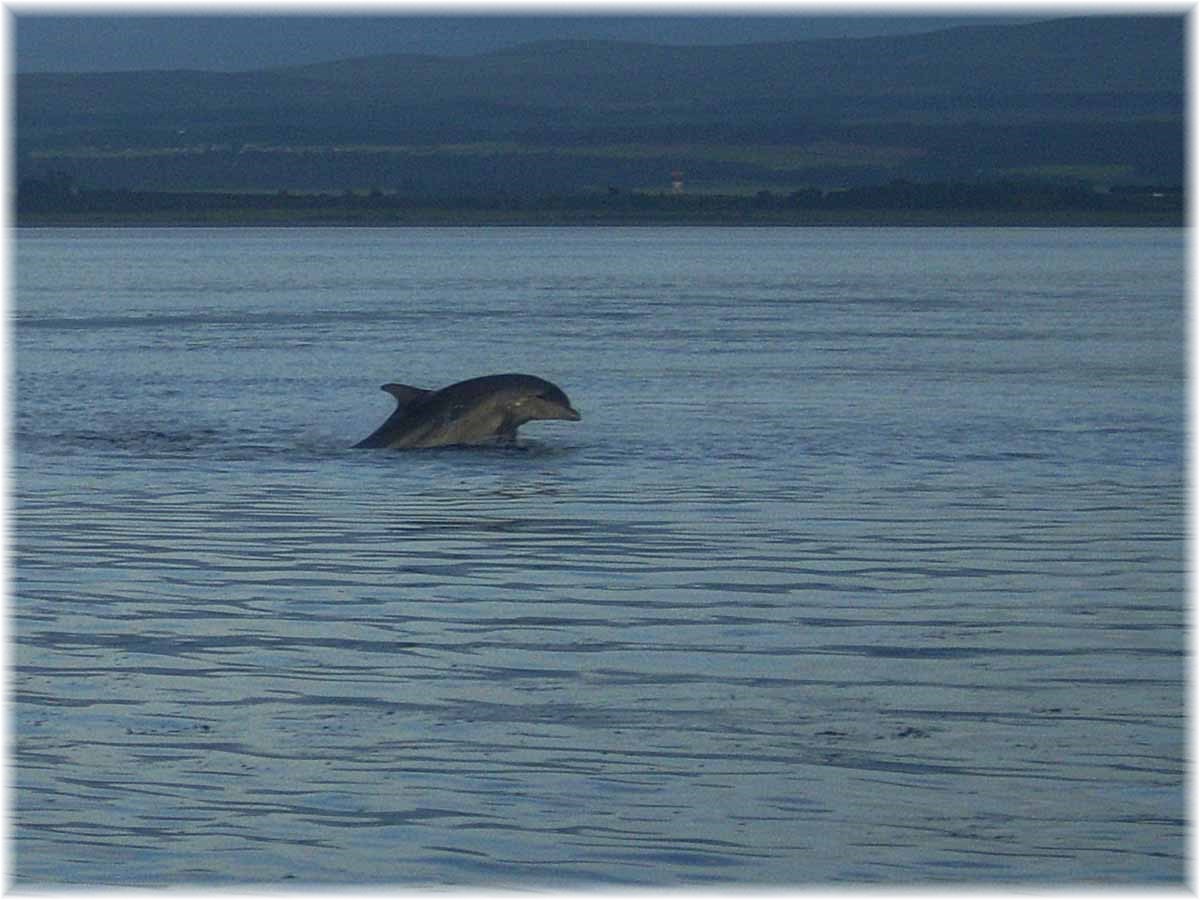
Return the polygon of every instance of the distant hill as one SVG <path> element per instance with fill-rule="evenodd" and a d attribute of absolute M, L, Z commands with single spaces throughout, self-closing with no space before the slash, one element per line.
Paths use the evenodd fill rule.
<path fill-rule="evenodd" d="M 1147 93 L 1180 88 L 1183 71 L 1183 19 L 1174 17 L 1095 17 L 1013 26 L 969 26 L 918 35 L 725 46 L 677 47 L 606 41 L 542 41 L 463 60 L 416 56 L 380 56 L 275 70 L 272 74 L 408 100 L 468 98 L 556 107 L 588 103 L 616 109 L 631 103 L 707 105 L 749 98 L 783 101 L 829 97 L 994 96 L 998 94 Z"/>
<path fill-rule="evenodd" d="M 15 79 L 18 174 L 60 170 L 81 183 L 110 188 L 276 190 L 376 190 L 429 195 L 498 191 L 668 190 L 671 171 L 684 171 L 686 190 L 785 190 L 869 183 L 898 178 L 1027 177 L 1110 183 L 1183 182 L 1184 20 L 1178 16 L 1102 16 L 1020 25 L 969 26 L 916 35 L 709 47 L 674 47 L 603 41 L 543 41 L 475 57 L 379 56 L 235 74 L 186 71 L 20 75 Z"/>

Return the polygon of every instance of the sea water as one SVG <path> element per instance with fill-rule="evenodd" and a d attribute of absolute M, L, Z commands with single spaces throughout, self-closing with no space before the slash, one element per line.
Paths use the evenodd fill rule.
<path fill-rule="evenodd" d="M 13 872 L 17 885 L 792 886 L 827 884 L 1180 884 L 1184 876 L 1184 235 L 1180 229 L 279 229 L 20 230 L 14 246 L 11 597 Z M 404 452 L 350 450 L 392 411 L 385 381 L 431 388 L 498 371 L 534 373 L 561 386 L 584 418 L 525 425 L 518 447 Z"/>

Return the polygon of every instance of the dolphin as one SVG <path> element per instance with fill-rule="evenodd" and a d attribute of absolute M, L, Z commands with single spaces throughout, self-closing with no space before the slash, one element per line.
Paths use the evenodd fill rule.
<path fill-rule="evenodd" d="M 515 441 L 517 428 L 528 421 L 542 419 L 577 421 L 581 418 L 561 389 L 546 380 L 530 375 L 510 373 L 473 378 L 433 391 L 395 383 L 384 384 L 381 388 L 397 400 L 396 410 L 374 432 L 353 447 L 358 448 L 417 448 Z"/>

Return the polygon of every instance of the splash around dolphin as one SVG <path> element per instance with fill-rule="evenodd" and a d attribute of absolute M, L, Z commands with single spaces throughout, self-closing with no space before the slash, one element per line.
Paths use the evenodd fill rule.
<path fill-rule="evenodd" d="M 397 407 L 388 419 L 354 448 L 389 448 L 402 449 L 511 442 L 515 440 L 517 428 L 529 421 L 554 419 L 578 421 L 581 417 L 562 390 L 550 382 L 532 375 L 511 373 L 479 377 L 456 383 L 439 390 L 428 390 L 395 383 L 381 386 L 397 400 Z"/>

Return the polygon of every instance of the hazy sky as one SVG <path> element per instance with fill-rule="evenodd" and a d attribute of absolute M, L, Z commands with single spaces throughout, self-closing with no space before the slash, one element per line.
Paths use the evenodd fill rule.
<path fill-rule="evenodd" d="M 349 15 L 315 16 L 311 13 L 284 15 L 163 15 L 161 9 L 153 14 L 129 15 L 17 15 L 13 23 L 15 68 L 20 72 L 79 71 L 180 68 L 232 71 L 384 53 L 473 54 L 538 39 L 595 37 L 673 44 L 718 44 L 829 37 L 855 37 L 925 31 L 972 22 L 1017 21 L 996 16 L 845 15 L 825 16 L 774 13 L 769 15 L 548 15 L 538 12 L 480 15 Z"/>

